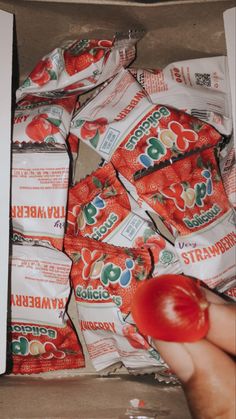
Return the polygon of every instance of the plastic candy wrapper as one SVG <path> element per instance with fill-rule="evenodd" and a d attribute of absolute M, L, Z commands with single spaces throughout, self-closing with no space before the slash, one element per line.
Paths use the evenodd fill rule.
<path fill-rule="evenodd" d="M 236 302 L 236 282 L 235 280 L 235 285 L 231 288 L 224 292 L 225 295 Z"/>
<path fill-rule="evenodd" d="M 216 57 L 208 57 L 176 62 L 170 64 L 163 69 L 152 70 L 140 69 L 130 69 L 131 72 L 147 92 L 154 103 L 171 106 L 184 111 L 205 121 L 213 126 L 223 134 L 227 135 L 231 135 L 232 131 L 232 120 L 227 57 L 222 56 Z"/>
<path fill-rule="evenodd" d="M 81 237 L 65 236 L 65 250 L 69 257 L 73 260 L 71 277 L 77 305 L 79 322 L 91 360 L 96 370 L 101 372 L 105 369 L 110 369 L 121 362 L 128 370 L 143 372 L 154 372 L 164 368 L 164 364 L 156 350 L 150 346 L 146 338 L 139 334 L 134 324 L 127 323 L 126 319 L 129 314 L 133 294 L 140 280 L 145 280 L 149 276 L 151 268 L 151 258 L 147 249 L 132 249 L 117 247 L 106 243 L 102 243 L 89 238 Z"/>
<path fill-rule="evenodd" d="M 142 88 L 127 70 L 122 70 L 96 97 L 85 105 L 73 118 L 71 131 L 87 144 L 94 149 L 107 161 L 111 160 L 114 166 L 127 180 L 133 186 L 133 177 L 136 172 L 145 170 L 163 161 L 168 160 L 200 148 L 214 146 L 218 144 L 223 137 L 212 127 L 204 122 L 181 111 L 163 105 L 155 105 L 151 102 Z"/>
<path fill-rule="evenodd" d="M 236 209 L 236 154 L 234 145 L 234 141 L 233 137 L 228 145 L 221 151 L 220 156 L 220 160 L 219 162 L 221 174 L 225 190 L 229 200 L 234 208 Z"/>
<path fill-rule="evenodd" d="M 120 33 L 112 40 L 100 40 L 94 39 L 90 40 L 86 39 L 70 41 L 48 54 L 41 59 L 27 78 L 17 91 L 16 94 L 18 100 L 22 98 L 27 94 L 35 94 L 45 96 L 55 96 L 75 94 L 82 94 L 94 88 L 116 74 L 122 67 L 126 67 L 134 60 L 136 52 L 136 42 L 143 36 L 141 32 L 131 30 L 126 33 Z"/>
<path fill-rule="evenodd" d="M 76 173 L 76 166 L 78 162 L 79 152 L 79 138 L 73 134 L 69 132 L 69 134 L 66 140 L 68 151 L 70 158 L 70 185 L 72 185 L 75 183 Z M 75 106 L 75 111 L 79 109 L 80 105 L 80 103 L 78 99 Z"/>
<path fill-rule="evenodd" d="M 75 182 L 75 178 L 76 166 L 79 153 L 79 138 L 73 134 L 71 133 L 68 134 L 67 140 L 68 150 L 71 162 L 70 166 L 71 170 L 70 183 L 72 186 Z"/>
<path fill-rule="evenodd" d="M 70 292 L 69 277 L 72 261 L 64 254 L 55 250 L 34 246 L 13 245 L 11 260 L 11 295 L 10 299 L 11 311 L 8 326 L 8 340 L 9 372 L 16 374 L 29 374 L 78 368 L 84 367 L 84 356 L 76 334 L 66 313 L 66 307 Z"/>
<path fill-rule="evenodd" d="M 69 158 L 65 147 L 40 145 L 20 147 L 16 145 L 13 149 L 12 168 L 12 188 L 11 211 L 13 235 L 13 240 L 21 240 L 31 242 L 31 240 L 38 240 L 41 245 L 52 246 L 60 250 L 62 250 L 65 227 L 69 171 Z"/>
<path fill-rule="evenodd" d="M 71 120 L 76 104 L 76 96 L 57 98 L 54 99 L 29 95 L 17 104 L 14 116 L 13 137 L 13 143 L 27 143 L 36 144 L 40 143 L 65 144 L 67 136 L 69 132 Z"/>
<path fill-rule="evenodd" d="M 235 226 L 235 214 L 228 200 L 223 186 L 213 148 L 211 148 L 175 162 L 157 170 L 139 179 L 135 183 L 138 193 L 157 213 L 174 226 L 176 233 L 175 247 L 179 256 L 183 271 L 186 275 L 195 277 L 203 281 L 211 288 L 220 288 L 220 284 L 224 283 L 224 291 L 232 287 L 232 280 L 235 276 L 235 245 L 236 241 Z"/>
<path fill-rule="evenodd" d="M 68 234 L 79 235 L 92 238 L 99 241 L 103 241 L 118 246 L 129 247 L 147 247 L 151 251 L 154 268 L 153 275 L 164 273 L 180 273 L 181 269 L 177 255 L 174 246 L 162 237 L 156 230 L 154 225 L 148 215 L 144 212 L 127 192 L 116 176 L 116 173 L 111 163 L 108 163 L 97 170 L 70 189 L 69 194 L 67 224 L 67 230 Z"/>
<path fill-rule="evenodd" d="M 130 69 L 131 72 L 147 92 L 153 102 L 171 106 L 180 109 L 209 123 L 223 134 L 229 136 L 232 134 L 232 119 L 227 57 L 223 56 L 211 57 L 182 61 L 173 63 L 162 69 L 155 70 L 135 69 Z M 236 190 L 235 182 L 236 176 L 235 151 L 232 147 L 233 141 L 232 137 L 231 147 L 226 147 L 222 152 L 220 156 L 220 167 L 223 181 L 228 198 L 234 207 L 236 204 Z"/>

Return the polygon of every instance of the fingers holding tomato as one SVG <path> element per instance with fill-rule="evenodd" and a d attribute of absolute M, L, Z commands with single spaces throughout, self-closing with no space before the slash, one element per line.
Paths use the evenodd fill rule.
<path fill-rule="evenodd" d="M 201 339 L 207 334 L 209 327 L 208 304 L 205 295 L 196 281 L 183 275 L 163 275 L 144 282 L 140 284 L 135 293 L 132 304 L 131 310 L 133 318 L 139 330 L 144 334 L 160 340 L 178 342 L 193 342 Z"/>

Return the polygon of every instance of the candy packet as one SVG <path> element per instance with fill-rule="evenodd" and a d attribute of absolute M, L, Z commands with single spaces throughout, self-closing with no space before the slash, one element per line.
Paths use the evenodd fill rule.
<path fill-rule="evenodd" d="M 76 168 L 77 163 L 78 159 L 79 151 L 79 138 L 73 134 L 71 133 L 69 133 L 69 134 L 66 141 L 67 142 L 69 157 L 70 155 L 70 182 L 68 182 L 72 185 L 75 184 Z"/>
<path fill-rule="evenodd" d="M 184 111 L 212 125 L 223 134 L 227 135 L 231 135 L 232 131 L 232 122 L 229 81 L 227 57 L 223 56 L 207 57 L 176 62 L 169 64 L 163 69 L 157 69 L 153 70 L 145 69 L 129 69 L 137 80 L 148 93 L 153 103 L 170 106 Z"/>
<path fill-rule="evenodd" d="M 232 134 L 232 118 L 228 66 L 227 57 L 223 56 L 216 57 L 208 57 L 177 62 L 170 64 L 163 69 L 152 70 L 140 69 L 128 69 L 148 93 L 153 103 L 160 103 L 164 105 L 169 105 L 182 110 L 205 121 L 213 126 L 222 134 L 229 136 Z M 220 155 L 220 166 L 222 178 L 226 191 L 228 197 L 233 206 L 235 206 L 235 180 L 236 176 L 235 155 L 235 151 L 232 147 L 233 141 L 232 137 L 230 148 L 227 146 Z"/>
<path fill-rule="evenodd" d="M 232 137 L 231 140 L 229 144 L 221 151 L 220 156 L 219 163 L 222 179 L 227 196 L 233 207 L 236 209 L 236 160 L 235 153 L 234 140 Z"/>
<path fill-rule="evenodd" d="M 140 281 L 148 278 L 151 268 L 151 258 L 147 249 L 131 249 L 118 247 L 81 236 L 76 237 L 67 235 L 65 239 L 65 251 L 73 261 L 71 275 L 72 285 L 74 290 L 78 313 L 80 327 L 94 368 L 101 373 L 112 369 L 121 363 L 129 370 L 141 372 L 153 372 L 161 370 L 166 367 L 156 350 L 151 346 L 146 338 L 139 333 L 135 325 L 126 321 L 129 316 L 131 303 L 133 294 Z"/>
<path fill-rule="evenodd" d="M 232 288 L 231 288 L 224 292 L 225 295 L 231 299 L 236 302 L 236 283 L 235 283 Z"/>
<path fill-rule="evenodd" d="M 98 169 L 79 182 L 73 187 L 69 191 L 67 222 L 67 233 L 75 236 L 80 235 L 109 243 L 117 246 L 142 248 L 146 247 L 151 251 L 153 266 L 153 275 L 158 275 L 164 273 L 180 273 L 181 269 L 174 246 L 161 236 L 157 231 L 149 216 L 144 212 L 127 192 L 117 177 L 116 172 L 111 163 L 107 163 L 102 167 Z"/>
<path fill-rule="evenodd" d="M 198 119 L 176 109 L 161 105 L 155 105 L 151 102 L 142 88 L 127 70 L 122 70 L 98 95 L 89 102 L 73 117 L 71 132 L 78 136 L 81 140 L 93 148 L 107 161 L 111 160 L 115 168 L 133 185 L 133 174 L 151 167 L 160 162 L 171 159 L 203 147 L 215 146 L 221 141 L 222 137 L 213 127 Z"/>
<path fill-rule="evenodd" d="M 65 227 L 69 171 L 69 158 L 65 147 L 41 144 L 33 145 L 27 145 L 20 147 L 16 145 L 13 147 L 12 166 L 12 187 L 11 208 L 12 228 L 13 240 L 22 240 L 30 242 L 37 239 L 41 245 L 52 246 L 60 250 L 62 250 Z"/>
<path fill-rule="evenodd" d="M 84 356 L 75 331 L 66 313 L 66 308 L 70 292 L 69 275 L 71 267 L 71 260 L 61 252 L 47 248 L 37 246 L 13 244 L 10 262 L 11 276 L 11 285 L 10 308 L 8 326 L 8 372 L 15 374 L 29 374 L 78 368 L 84 367 Z"/>
<path fill-rule="evenodd" d="M 235 213 L 227 198 L 220 175 L 214 149 L 210 148 L 169 164 L 164 167 L 160 163 L 160 167 L 139 179 L 135 183 L 138 194 L 159 214 L 169 223 L 173 225 L 176 232 L 175 248 L 179 256 L 183 271 L 186 275 L 195 277 L 203 281 L 211 288 L 216 288 L 220 291 L 220 284 L 224 284 L 224 291 L 232 287 L 232 280 L 235 276 L 235 245 L 236 241 L 235 226 Z"/>
<path fill-rule="evenodd" d="M 40 143 L 65 144 L 67 136 L 69 131 L 71 120 L 76 104 L 77 97 L 73 96 L 57 98 L 53 99 L 45 97 L 39 97 L 31 95 L 27 95 L 24 99 L 19 102 L 16 106 L 14 117 L 13 134 L 13 143 L 19 143 L 17 144 L 28 143 L 36 144 Z"/>
<path fill-rule="evenodd" d="M 18 101 L 27 94 L 33 94 L 57 97 L 62 95 L 79 94 L 87 92 L 116 74 L 122 67 L 126 67 L 134 60 L 136 52 L 136 44 L 138 40 L 142 36 L 142 32 L 129 30 L 127 33 L 119 33 L 111 40 L 83 39 L 79 40 L 69 41 L 54 50 L 42 58 L 17 91 L 16 96 Z"/>
<path fill-rule="evenodd" d="M 68 152 L 70 159 L 70 177 L 69 184 L 72 185 L 75 183 L 76 173 L 76 166 L 78 162 L 79 152 L 79 138 L 70 132 L 69 133 L 66 139 L 66 143 L 68 148 Z M 78 110 L 80 108 L 80 104 L 79 100 L 77 100 L 75 106 L 75 108 L 74 112 Z"/>

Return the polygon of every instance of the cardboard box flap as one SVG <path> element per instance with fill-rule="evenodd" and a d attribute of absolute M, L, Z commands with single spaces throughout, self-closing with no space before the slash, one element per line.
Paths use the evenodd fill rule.
<path fill-rule="evenodd" d="M 0 253 L 0 335 L 0 374 L 5 373 L 6 363 L 6 328 L 7 306 L 8 274 L 9 237 L 9 209 L 10 187 L 10 150 L 11 128 L 11 90 L 12 68 L 12 53 L 13 31 L 13 15 L 6 12 L 0 11 L 0 54 L 1 58 L 0 75 L 0 90 L 1 94 L 0 107 L 1 150 L 0 155 L 0 179 L 1 183 L 0 192 Z"/>

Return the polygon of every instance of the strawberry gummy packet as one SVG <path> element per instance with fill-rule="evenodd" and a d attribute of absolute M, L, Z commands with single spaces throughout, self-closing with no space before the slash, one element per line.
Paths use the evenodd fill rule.
<path fill-rule="evenodd" d="M 140 281 L 148 278 L 151 268 L 151 258 L 147 249 L 131 249 L 118 247 L 81 236 L 76 237 L 67 235 L 65 239 L 65 251 L 73 261 L 71 275 L 72 285 L 74 290 L 78 313 L 80 327 L 93 365 L 97 371 L 102 372 L 113 370 L 122 364 L 131 372 L 141 373 L 158 371 L 166 368 L 157 351 L 151 346 L 146 338 L 140 334 L 130 318 L 130 308 L 133 295 Z M 173 379 L 170 375 L 169 380 Z"/>
<path fill-rule="evenodd" d="M 43 247 L 13 244 L 10 262 L 11 274 L 11 285 L 10 308 L 8 326 L 8 372 L 15 374 L 31 374 L 59 370 L 76 369 L 84 367 L 84 356 L 75 331 L 66 313 L 66 308 L 70 292 L 69 275 L 71 267 L 71 260 L 61 252 Z"/>
<path fill-rule="evenodd" d="M 175 162 L 152 172 L 136 180 L 135 184 L 138 193 L 143 200 L 147 201 L 148 205 L 174 227 L 176 234 L 175 247 L 181 263 L 184 274 L 203 280 L 210 288 L 214 288 L 220 292 L 225 292 L 235 284 L 235 245 L 236 241 L 235 226 L 235 213 L 227 198 L 220 175 L 214 149 L 210 148 Z"/>
<path fill-rule="evenodd" d="M 236 153 L 234 143 L 234 138 L 231 138 L 231 140 L 221 152 L 220 155 L 219 163 L 222 179 L 227 196 L 233 207 L 236 209 Z"/>
<path fill-rule="evenodd" d="M 95 97 L 79 110 L 72 119 L 71 132 L 78 136 L 82 141 L 94 149 L 107 161 L 111 161 L 120 174 L 130 183 L 129 189 L 132 194 L 133 176 L 138 171 L 145 170 L 161 162 L 203 147 L 215 146 L 219 143 L 222 137 L 213 127 L 198 119 L 176 109 L 161 105 L 154 105 L 141 86 L 127 70 L 121 70 L 117 76 Z"/>
<path fill-rule="evenodd" d="M 151 253 L 154 266 L 153 275 L 164 273 L 180 273 L 181 269 L 177 255 L 174 246 L 161 236 L 157 231 L 151 219 L 138 205 L 127 192 L 117 177 L 114 168 L 111 163 L 107 163 L 79 182 L 73 187 L 69 191 L 67 222 L 67 233 L 75 236 L 80 235 L 109 243 L 118 246 L 129 247 L 148 247 Z"/>
<path fill-rule="evenodd" d="M 153 103 L 171 106 L 184 111 L 212 125 L 221 133 L 228 136 L 232 134 L 232 119 L 231 104 L 229 82 L 227 57 L 223 56 L 207 57 L 176 62 L 172 63 L 161 69 L 128 69 L 147 92 Z"/>
<path fill-rule="evenodd" d="M 12 228 L 13 240 L 21 240 L 30 242 L 37 239 L 41 245 L 52 246 L 62 251 L 65 227 L 69 172 L 69 159 L 68 154 L 64 146 L 59 146 L 40 144 L 36 145 L 13 146 L 12 167 L 12 187 L 11 208 Z"/>
<path fill-rule="evenodd" d="M 37 144 L 42 143 L 65 144 L 69 132 L 72 115 L 76 106 L 77 97 L 75 96 L 56 98 L 39 97 L 31 95 L 27 95 L 24 99 L 17 103 L 14 115 L 13 136 L 13 143 L 22 144 L 26 143 Z"/>
<path fill-rule="evenodd" d="M 16 93 L 17 101 L 28 94 L 35 94 L 45 96 L 55 96 L 75 94 L 81 94 L 87 92 L 116 74 L 122 67 L 126 67 L 134 60 L 136 51 L 135 45 L 141 36 L 141 32 L 129 30 L 128 33 L 120 33 L 112 40 L 85 39 L 70 41 L 54 50 L 42 58 L 35 67 L 24 82 L 19 88 Z"/>

